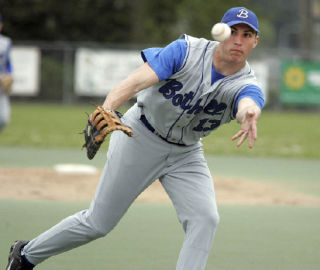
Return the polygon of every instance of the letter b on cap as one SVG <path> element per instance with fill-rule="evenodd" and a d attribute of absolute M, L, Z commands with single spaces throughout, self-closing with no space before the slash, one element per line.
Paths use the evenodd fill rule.
<path fill-rule="evenodd" d="M 244 9 L 240 9 L 238 15 L 237 13 L 237 17 L 242 18 L 248 18 L 248 11 Z"/>

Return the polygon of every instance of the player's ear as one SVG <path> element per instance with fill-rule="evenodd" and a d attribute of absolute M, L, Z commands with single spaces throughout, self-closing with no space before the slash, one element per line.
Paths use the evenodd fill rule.
<path fill-rule="evenodd" d="M 257 47 L 257 46 L 259 42 L 259 36 L 257 33 L 256 38 L 256 39 L 253 46 L 255 46 L 253 48 Z"/>
<path fill-rule="evenodd" d="M 258 44 L 259 40 L 259 36 L 258 33 L 255 37 L 255 42 L 254 40 L 253 48 L 255 48 Z"/>

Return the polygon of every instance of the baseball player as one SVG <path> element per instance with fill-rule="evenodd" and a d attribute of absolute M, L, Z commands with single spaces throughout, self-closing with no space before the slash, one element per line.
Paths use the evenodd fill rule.
<path fill-rule="evenodd" d="M 10 58 L 11 46 L 12 43 L 10 38 L 0 34 L 0 132 L 4 127 L 4 126 L 8 124 L 10 120 L 10 107 L 9 92 L 11 88 L 13 82 L 12 71 L 12 67 Z M 0 13 L 0 33 L 1 33 L 3 26 L 3 21 Z"/>
<path fill-rule="evenodd" d="M 94 199 L 88 210 L 84 210 L 63 220 L 57 225 L 30 241 L 16 241 L 11 248 L 7 270 L 30 269 L 50 257 L 87 243 L 93 240 L 106 235 L 115 227 L 137 196 L 155 180 L 159 179 L 172 201 L 186 236 L 176 266 L 176 270 L 201 270 L 205 268 L 219 220 L 212 177 L 205 159 L 200 139 L 222 125 L 236 118 L 240 125 L 240 130 L 233 136 L 233 140 L 239 139 L 238 147 L 248 138 L 248 144 L 251 149 L 257 137 L 257 122 L 264 103 L 263 94 L 247 61 L 248 56 L 258 43 L 259 33 L 258 19 L 253 12 L 243 7 L 236 7 L 227 11 L 221 20 L 232 28 L 231 36 L 222 43 L 185 35 L 163 48 L 150 48 L 142 51 L 143 65 L 116 86 L 109 94 L 102 105 L 106 111 L 115 110 L 138 92 L 137 101 L 121 119 L 122 123 L 131 127 L 137 137 L 130 137 L 122 132 L 112 132 L 106 162 Z"/>

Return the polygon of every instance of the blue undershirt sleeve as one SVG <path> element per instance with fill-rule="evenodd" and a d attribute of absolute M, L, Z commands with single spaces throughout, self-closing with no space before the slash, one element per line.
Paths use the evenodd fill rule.
<path fill-rule="evenodd" d="M 245 97 L 251 98 L 257 105 L 261 110 L 264 106 L 265 102 L 265 99 L 263 94 L 261 88 L 255 85 L 249 85 L 242 89 L 237 97 L 234 109 L 234 116 L 235 116 L 238 110 L 238 104 L 241 99 Z"/>
<path fill-rule="evenodd" d="M 177 72 L 181 67 L 185 57 L 187 48 L 187 43 L 184 39 L 179 39 L 175 41 L 163 48 L 149 48 L 142 51 L 141 55 L 144 62 L 148 62 L 151 67 L 156 73 L 160 82 L 168 78 L 173 74 Z"/>
<path fill-rule="evenodd" d="M 12 72 L 12 68 L 10 54 L 11 46 L 10 44 L 7 55 L 7 59 L 6 66 L 7 72 L 11 74 Z"/>
<path fill-rule="evenodd" d="M 12 72 L 12 67 L 10 58 L 8 58 L 6 66 L 7 72 L 11 74 Z"/>

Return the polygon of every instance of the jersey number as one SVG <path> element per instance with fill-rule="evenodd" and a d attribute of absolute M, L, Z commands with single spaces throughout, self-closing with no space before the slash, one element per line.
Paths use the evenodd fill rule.
<path fill-rule="evenodd" d="M 206 118 L 200 120 L 199 124 L 195 127 L 192 129 L 195 131 L 201 132 L 201 131 L 205 132 L 214 130 L 215 129 L 220 125 L 221 121 L 221 120 L 212 119 Z M 227 107 L 228 106 L 224 103 L 219 103 L 214 99 L 212 99 L 208 105 L 204 108 L 204 113 L 211 115 L 220 115 L 224 112 Z"/>
<path fill-rule="evenodd" d="M 201 119 L 198 125 L 192 129 L 195 131 L 201 132 L 201 131 L 205 132 L 214 130 L 216 128 L 220 125 L 221 121 L 219 120 L 217 120 L 205 118 L 206 119 Z"/>

